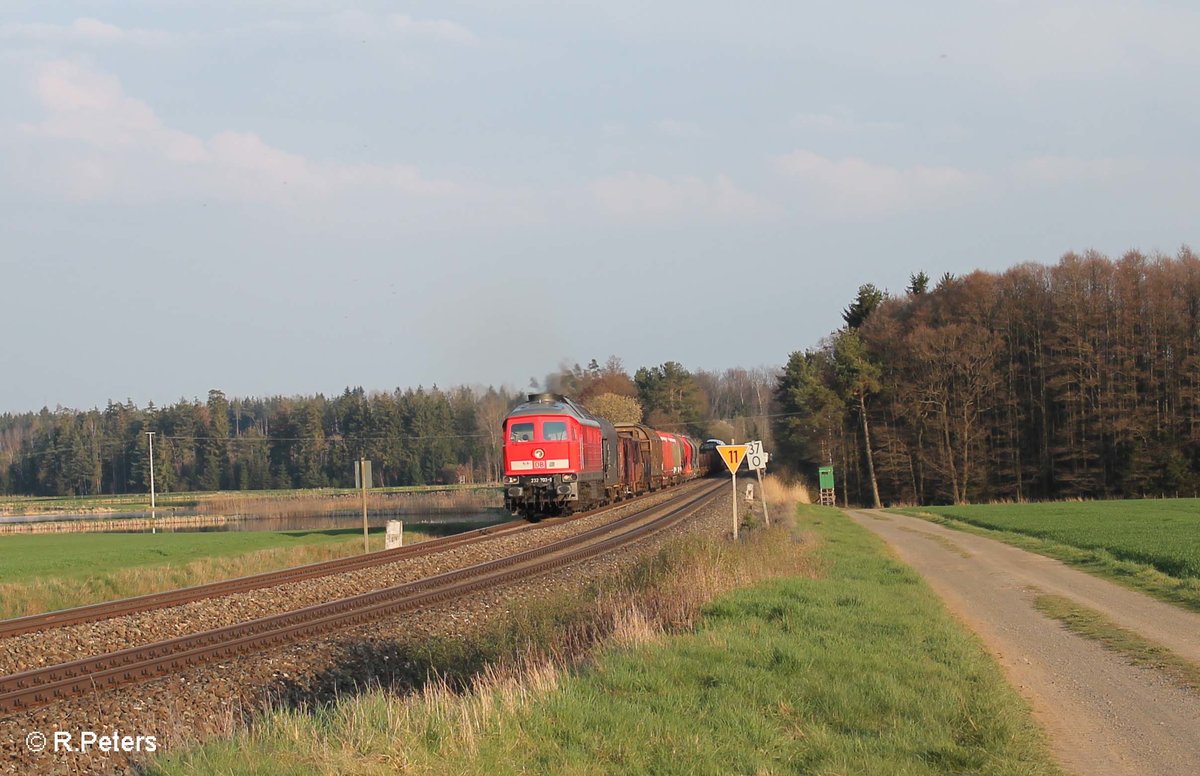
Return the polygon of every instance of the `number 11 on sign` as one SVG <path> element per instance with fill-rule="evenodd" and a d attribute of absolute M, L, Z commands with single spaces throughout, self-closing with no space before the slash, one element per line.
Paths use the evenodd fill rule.
<path fill-rule="evenodd" d="M 737 498 L 736 485 L 736 473 L 748 451 L 748 445 L 720 445 L 715 448 L 731 473 L 731 480 L 733 496 L 733 534 L 735 541 L 738 537 Z"/>

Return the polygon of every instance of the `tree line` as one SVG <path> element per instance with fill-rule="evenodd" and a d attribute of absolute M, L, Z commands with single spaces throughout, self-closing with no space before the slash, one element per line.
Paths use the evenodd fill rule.
<path fill-rule="evenodd" d="M 791 353 L 785 367 L 691 372 L 675 361 L 628 371 L 619 359 L 564 365 L 528 388 L 566 393 L 610 421 L 638 421 L 703 438 L 763 439 L 777 461 L 812 477 L 817 466 L 832 462 L 838 474 L 839 500 L 864 504 L 1192 495 L 1200 490 L 1200 258 L 1185 247 L 1173 256 L 1067 254 L 1055 265 L 1023 264 L 1004 271 L 931 278 L 919 271 L 898 295 L 865 283 L 842 313 L 844 325 L 811 349 Z M 378 483 L 384 486 L 496 481 L 501 473 L 501 420 L 527 393 L 512 388 L 433 388 L 374 392 L 348 388 L 340 395 L 228 399 L 220 390 L 163 408 L 110 403 L 104 408 L 0 415 L 0 494 L 57 495 L 146 492 L 149 478 L 148 431 L 154 431 L 155 481 L 162 491 L 352 486 L 354 459 L 371 458 Z"/>
<path fill-rule="evenodd" d="M 1095 252 L 1065 255 L 1055 266 L 1023 264 L 999 273 L 978 271 L 962 277 L 944 276 L 934 285 L 925 273 L 914 273 L 904 294 L 890 295 L 867 283 L 843 313 L 844 326 L 824 339 L 819 347 L 791 354 L 776 387 L 776 437 L 784 457 L 813 466 L 831 462 L 839 471 L 839 499 L 866 504 L 1194 495 L 1200 487 L 1200 259 L 1185 247 L 1176 256 L 1147 256 L 1133 251 L 1114 261 Z"/>
<path fill-rule="evenodd" d="M 52 496 L 139 493 L 149 490 L 151 433 L 156 487 L 160 492 L 345 487 L 354 485 L 353 462 L 361 456 L 371 460 L 376 485 L 391 486 L 498 481 L 501 471 L 501 422 L 511 408 L 525 399 L 526 392 L 507 388 L 398 389 L 390 392 L 365 392 L 360 386 L 331 398 L 323 395 L 232 399 L 219 390 L 209 390 L 206 400 L 182 400 L 167 407 L 138 407 L 127 401 L 85 411 L 62 409 L 0 415 L 0 494 Z M 692 373 L 673 361 L 628 373 L 615 356 L 602 365 L 593 359 L 587 366 L 564 365 L 541 381 L 530 379 L 530 390 L 553 390 L 574 396 L 599 415 L 615 420 L 642 421 L 697 435 L 769 434 L 768 416 L 776 373 L 766 369 Z"/>

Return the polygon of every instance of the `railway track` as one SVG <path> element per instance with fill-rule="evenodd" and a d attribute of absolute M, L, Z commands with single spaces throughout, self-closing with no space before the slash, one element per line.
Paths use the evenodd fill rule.
<path fill-rule="evenodd" d="M 294 642 L 451 599 L 541 573 L 606 552 L 671 527 L 699 508 L 717 493 L 721 483 L 715 483 L 667 503 L 642 510 L 568 538 L 502 558 L 385 589 L 165 641 L 24 672 L 0 678 L 0 716 L 25 711 L 79 695 L 165 676 L 213 660 L 230 658 Z"/>
<path fill-rule="evenodd" d="M 352 571 L 424 555 L 490 537 L 551 523 L 528 524 L 524 519 L 509 522 L 430 540 L 409 546 L 375 552 L 194 586 L 0 621 L 0 639 L 43 630 L 97 621 L 186 603 Z"/>
<path fill-rule="evenodd" d="M 551 518 L 532 524 L 522 519 L 477 529 L 400 548 L 375 552 L 167 591 L 4 620 L 0 620 L 0 639 L 48 629 L 94 622 L 137 613 L 176 606 L 192 602 L 354 571 L 438 552 L 454 547 L 523 530 L 535 530 L 590 516 L 602 510 L 598 509 L 579 513 L 568 518 Z"/>

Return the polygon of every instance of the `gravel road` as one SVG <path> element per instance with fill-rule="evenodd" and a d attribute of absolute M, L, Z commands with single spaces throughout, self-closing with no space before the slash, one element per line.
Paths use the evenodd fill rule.
<path fill-rule="evenodd" d="M 1111 620 L 1200 664 L 1200 615 L 1185 611 L 1044 557 L 991 539 L 949 529 L 918 518 L 859 510 L 850 512 L 853 519 L 885 540 L 902 560 L 921 573 L 954 614 L 975 631 L 1031 706 L 1048 735 L 1056 758 L 1067 772 L 1090 776 L 1112 776 L 1130 774 L 1195 776 L 1200 773 L 1200 694 L 1177 687 L 1156 670 L 1132 666 L 1121 656 L 1069 631 L 1033 608 L 1034 597 L 1041 592 L 1060 595 L 1104 613 Z"/>

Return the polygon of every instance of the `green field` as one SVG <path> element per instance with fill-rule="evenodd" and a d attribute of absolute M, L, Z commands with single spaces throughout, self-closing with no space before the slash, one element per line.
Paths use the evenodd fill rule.
<path fill-rule="evenodd" d="M 1024 534 L 1083 549 L 1104 550 L 1117 559 L 1143 563 L 1171 576 L 1182 578 L 1200 578 L 1200 499 L 1168 499 L 1022 504 L 927 507 L 923 511 L 987 528 Z"/>
<path fill-rule="evenodd" d="M 0 536 L 0 619 L 21 616 L 167 590 L 333 559 L 362 552 L 362 532 L 353 529 L 274 532 L 187 532 L 148 534 L 68 533 Z M 371 529 L 372 550 L 383 548 L 383 529 Z M 425 537 L 406 531 L 406 541 L 416 541 Z"/>
<path fill-rule="evenodd" d="M 418 773 L 613 773 L 1014 774 L 1058 774 L 1026 707 L 976 639 L 963 630 L 915 573 L 890 557 L 881 542 L 834 510 L 803 506 L 795 552 L 814 555 L 814 575 L 784 577 L 723 596 L 707 607 L 696 626 L 682 633 L 608 649 L 550 680 L 543 671 L 517 682 L 484 682 L 468 693 L 437 692 L 404 697 L 373 691 L 312 712 L 282 711 L 270 715 L 239 736 L 161 758 L 149 770 L 156 773 L 251 773 L 266 774 L 407 772 Z M 744 550 L 726 545 L 718 556 L 727 559 Z M 741 560 L 753 564 L 761 554 Z"/>
<path fill-rule="evenodd" d="M 1026 549 L 1045 554 L 1167 600 L 1200 611 L 1200 499 L 1169 499 L 1017 504 L 945 506 L 899 509 L 891 511 L 933 519 L 953 527 L 978 531 Z"/>
<path fill-rule="evenodd" d="M 202 559 L 230 557 L 272 548 L 290 548 L 323 543 L 356 540 L 361 544 L 361 528 L 278 532 L 228 531 L 163 533 L 89 533 L 23 534 L 0 536 L 0 583 L 22 582 L 48 578 L 75 579 L 138 567 L 180 565 Z"/>

